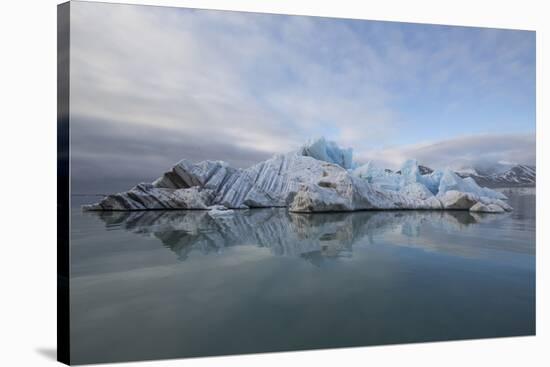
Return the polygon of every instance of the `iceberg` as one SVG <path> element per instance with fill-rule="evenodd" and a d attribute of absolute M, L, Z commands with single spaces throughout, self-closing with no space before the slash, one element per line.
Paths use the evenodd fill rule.
<path fill-rule="evenodd" d="M 234 168 L 222 161 L 206 161 L 195 163 L 184 158 L 152 183 L 142 183 L 127 191 L 106 196 L 99 203 L 83 206 L 83 210 L 98 211 L 129 211 L 171 209 L 209 210 L 212 217 L 230 216 L 234 209 L 285 207 L 292 212 L 304 213 L 321 212 L 342 212 L 362 210 L 439 210 L 444 209 L 495 212 L 511 210 L 504 195 L 491 189 L 481 187 L 471 178 L 462 179 L 449 169 L 422 174 L 417 161 L 407 160 L 397 172 L 378 168 L 371 162 L 360 166 L 353 162 L 352 148 L 342 149 L 335 143 L 322 138 L 310 141 L 295 151 L 278 155 L 245 169 Z"/>

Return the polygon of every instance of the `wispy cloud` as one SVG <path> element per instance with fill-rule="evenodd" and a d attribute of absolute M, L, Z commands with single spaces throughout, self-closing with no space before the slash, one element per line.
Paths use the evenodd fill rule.
<path fill-rule="evenodd" d="M 387 94 L 375 81 L 383 64 L 370 47 L 362 44 L 346 25 L 313 18 L 218 12 L 197 11 L 117 5 L 102 6 L 80 2 L 73 13 L 72 107 L 75 114 L 122 122 L 129 125 L 150 125 L 187 132 L 194 137 L 214 133 L 242 146 L 272 152 L 286 150 L 300 142 L 315 131 L 331 131 L 333 137 L 347 143 L 364 139 L 373 141 L 391 129 L 391 110 L 386 103 Z M 363 126 L 363 130 L 352 132 L 358 123 Z"/>

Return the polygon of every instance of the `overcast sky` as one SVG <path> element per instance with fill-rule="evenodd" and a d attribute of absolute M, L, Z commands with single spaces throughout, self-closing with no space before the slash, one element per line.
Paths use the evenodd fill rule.
<path fill-rule="evenodd" d="M 183 157 L 194 160 L 220 159 L 243 168 L 278 153 L 294 149 L 311 137 L 323 136 L 345 147 L 353 147 L 356 160 L 362 163 L 372 158 L 394 169 L 406 158 L 416 158 L 423 164 L 442 167 L 455 160 L 473 161 L 488 160 L 535 164 L 535 32 L 307 17 L 287 16 L 100 3 L 71 2 L 71 121 L 73 193 L 124 191 L 136 183 L 151 181 Z"/>

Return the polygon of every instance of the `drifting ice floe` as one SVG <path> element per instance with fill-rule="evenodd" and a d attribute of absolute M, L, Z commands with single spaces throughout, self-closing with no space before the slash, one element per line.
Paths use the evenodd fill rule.
<path fill-rule="evenodd" d="M 107 196 L 100 203 L 84 206 L 83 210 L 112 210 L 193 209 L 212 210 L 212 215 L 228 215 L 232 212 L 222 213 L 224 209 L 237 209 L 275 207 L 288 207 L 291 212 L 317 212 L 396 209 L 445 209 L 474 210 L 486 212 L 498 212 L 512 209 L 503 200 L 507 198 L 502 194 L 493 190 L 481 187 L 471 178 L 462 179 L 449 169 L 422 174 L 415 159 L 406 161 L 398 173 L 376 168 L 371 162 L 359 167 L 352 161 L 352 149 L 341 149 L 333 142 L 321 138 L 309 142 L 296 151 L 276 156 L 246 169 L 233 168 L 223 161 L 206 161 L 195 163 L 185 160 L 180 161 L 169 171 L 152 183 L 142 183 L 128 191 Z"/>

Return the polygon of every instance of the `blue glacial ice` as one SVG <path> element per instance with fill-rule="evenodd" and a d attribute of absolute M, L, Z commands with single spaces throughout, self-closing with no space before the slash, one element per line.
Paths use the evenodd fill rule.
<path fill-rule="evenodd" d="M 338 146 L 336 142 L 328 141 L 323 137 L 314 140 L 310 140 L 300 148 L 299 154 L 317 159 L 318 160 L 336 164 L 346 169 L 351 169 L 355 167 L 352 159 L 353 155 L 353 150 L 350 148 L 345 149 Z"/>

